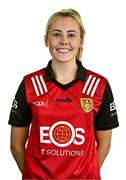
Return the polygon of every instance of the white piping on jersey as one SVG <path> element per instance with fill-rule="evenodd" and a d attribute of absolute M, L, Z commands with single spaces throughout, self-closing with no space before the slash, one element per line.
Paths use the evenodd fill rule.
<path fill-rule="evenodd" d="M 94 75 L 94 77 L 91 75 L 90 74 L 86 82 L 82 91 L 82 93 L 85 93 L 87 95 L 91 94 L 91 97 L 93 97 L 97 88 L 98 85 L 100 81 L 99 77 L 98 80 Z M 93 90 L 92 88 L 93 86 Z"/>
<path fill-rule="evenodd" d="M 41 94 L 44 94 L 40 81 L 37 75 L 35 76 L 39 89 Z"/>
<path fill-rule="evenodd" d="M 93 97 L 97 87 L 100 81 L 100 79 L 97 79 L 97 80 L 92 91 L 91 96 L 92 97 Z"/>
<path fill-rule="evenodd" d="M 36 76 L 31 78 L 35 92 L 37 96 L 43 95 L 45 90 L 45 92 L 48 92 L 46 85 L 42 76 L 43 75 L 39 75 L 39 77 L 37 74 Z"/>
<path fill-rule="evenodd" d="M 89 76 L 84 87 L 82 91 L 82 93 L 85 93 L 86 90 L 88 85 L 89 84 L 92 77 L 92 75 L 89 75 Z"/>
<path fill-rule="evenodd" d="M 96 77 L 93 77 L 93 78 L 88 89 L 87 94 L 88 96 L 90 92 L 93 85 L 95 81 Z"/>
<path fill-rule="evenodd" d="M 45 82 L 42 76 L 43 75 L 40 75 L 40 79 L 43 85 L 45 92 L 48 92 Z"/>
<path fill-rule="evenodd" d="M 39 96 L 39 92 L 35 81 L 34 77 L 31 78 L 35 91 L 37 96 Z"/>

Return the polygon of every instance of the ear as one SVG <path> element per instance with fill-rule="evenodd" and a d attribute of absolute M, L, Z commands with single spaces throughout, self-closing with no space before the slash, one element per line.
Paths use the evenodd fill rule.
<path fill-rule="evenodd" d="M 84 42 L 84 38 L 81 38 L 80 45 L 80 47 L 83 47 Z"/>
<path fill-rule="evenodd" d="M 48 47 L 48 36 L 46 35 L 45 34 L 44 39 L 46 47 Z"/>

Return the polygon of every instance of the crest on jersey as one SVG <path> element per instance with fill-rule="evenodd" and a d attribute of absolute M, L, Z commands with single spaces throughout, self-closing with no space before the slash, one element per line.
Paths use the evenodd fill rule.
<path fill-rule="evenodd" d="M 92 110 L 93 106 L 93 100 L 88 98 L 82 98 L 80 99 L 81 101 L 81 106 L 86 112 L 90 112 Z"/>

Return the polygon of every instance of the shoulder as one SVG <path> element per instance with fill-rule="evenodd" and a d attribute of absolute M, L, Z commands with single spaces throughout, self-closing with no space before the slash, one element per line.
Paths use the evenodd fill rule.
<path fill-rule="evenodd" d="M 97 98 L 100 98 L 101 99 L 103 95 L 105 89 L 108 81 L 106 78 L 101 75 L 97 73 L 87 69 L 86 72 L 86 79 L 85 84 L 83 89 L 83 93 L 84 93 L 89 96 Z"/>
<path fill-rule="evenodd" d="M 24 78 L 25 79 L 31 79 L 32 77 L 36 77 L 42 75 L 43 77 L 45 73 L 44 72 L 45 68 L 40 69 L 38 70 L 25 75 Z"/>
<path fill-rule="evenodd" d="M 101 88 L 105 88 L 106 85 L 108 81 L 107 78 L 102 75 L 95 72 L 87 69 L 86 72 L 86 80 L 88 84 L 89 82 L 92 86 L 92 84 L 97 85 Z"/>
<path fill-rule="evenodd" d="M 97 79 L 96 78 L 101 80 L 102 82 L 107 83 L 108 79 L 107 81 L 107 78 L 100 74 L 88 69 L 86 69 L 86 79 L 90 77 L 91 78 Z"/>
<path fill-rule="evenodd" d="M 25 75 L 23 79 L 24 79 L 24 83 L 26 84 L 29 83 L 27 84 L 31 83 L 30 84 L 34 82 L 34 81 L 38 81 L 36 82 L 43 80 L 45 80 L 45 68 L 42 68 L 42 69 L 32 72 L 26 75 Z"/>
<path fill-rule="evenodd" d="M 29 74 L 25 76 L 24 77 L 24 81 L 26 93 L 26 96 L 31 98 L 31 97 L 35 98 L 33 97 L 39 96 L 44 94 L 44 92 L 47 92 L 46 84 L 45 82 L 46 78 L 45 73 L 45 68 L 38 70 Z"/>

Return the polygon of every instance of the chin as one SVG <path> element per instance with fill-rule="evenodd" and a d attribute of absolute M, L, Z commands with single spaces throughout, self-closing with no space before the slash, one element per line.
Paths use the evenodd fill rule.
<path fill-rule="evenodd" d="M 62 63 L 70 62 L 74 60 L 75 59 L 55 59 L 55 61 Z"/>
<path fill-rule="evenodd" d="M 53 59 L 56 61 L 63 63 L 70 62 L 75 60 L 75 57 L 54 57 Z"/>

